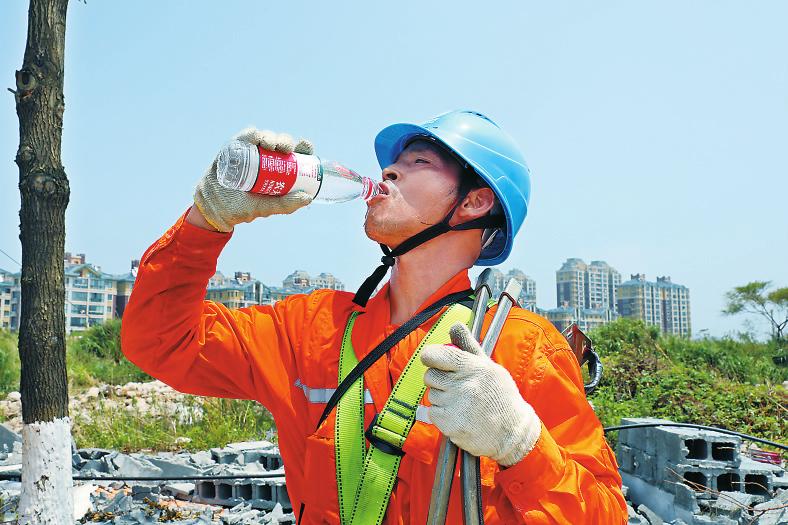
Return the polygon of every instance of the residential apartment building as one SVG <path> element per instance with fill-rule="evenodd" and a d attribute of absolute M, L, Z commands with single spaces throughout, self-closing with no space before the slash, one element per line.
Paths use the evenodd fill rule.
<path fill-rule="evenodd" d="M 522 286 L 521 292 L 517 300 L 522 308 L 536 312 L 536 282 L 519 269 L 514 268 L 504 275 L 499 269 L 492 269 L 492 279 L 493 285 L 491 291 L 492 297 L 497 299 L 500 294 L 504 289 L 509 280 L 516 279 L 521 282 Z"/>
<path fill-rule="evenodd" d="M 65 299 L 66 332 L 79 331 L 104 322 L 116 317 L 116 301 L 118 293 L 117 276 L 103 272 L 99 267 L 89 263 L 70 264 L 65 260 L 64 280 L 65 288 Z"/>
<path fill-rule="evenodd" d="M 690 304 L 689 289 L 685 286 L 672 283 L 670 277 L 658 277 L 656 282 L 647 282 L 644 274 L 634 274 L 629 281 L 621 284 L 618 288 L 618 311 L 624 317 L 639 319 L 650 325 L 659 327 L 663 333 L 687 337 L 691 336 Z"/>
<path fill-rule="evenodd" d="M 304 271 L 298 270 L 287 276 L 283 281 L 282 287 L 286 289 L 327 289 L 345 291 L 345 286 L 341 281 L 331 274 L 323 272 L 314 278 Z"/>
<path fill-rule="evenodd" d="M 312 277 L 306 272 L 298 270 L 287 276 L 283 281 L 281 287 L 268 286 L 251 276 L 249 272 L 235 272 L 234 278 L 228 278 L 218 271 L 210 280 L 206 295 L 206 299 L 222 303 L 231 308 L 242 308 L 257 304 L 272 304 L 293 295 L 306 293 L 323 288 L 337 290 L 345 290 L 345 285 L 330 273 L 321 273 L 316 277 Z"/>
<path fill-rule="evenodd" d="M 19 314 L 20 305 L 19 304 L 19 274 L 15 274 L 2 269 L 0 269 L 0 329 L 11 330 L 18 330 Z"/>
<path fill-rule="evenodd" d="M 617 308 L 617 288 L 621 281 L 620 273 L 603 261 L 592 261 L 591 265 L 578 258 L 571 258 L 566 260 L 556 274 L 557 306 L 575 308 L 611 310 L 615 312 Z"/>
<path fill-rule="evenodd" d="M 206 299 L 221 303 L 230 308 L 243 308 L 259 304 L 264 304 L 264 299 L 266 295 L 265 289 L 265 285 L 258 280 L 252 278 L 249 272 L 235 272 L 234 278 L 226 278 L 221 272 L 217 272 L 209 281 L 209 285 L 206 291 Z"/>
<path fill-rule="evenodd" d="M 130 294 L 134 278 L 131 274 L 117 276 L 103 272 L 98 266 L 85 262 L 85 254 L 73 255 L 67 251 L 64 255 L 65 327 L 67 333 L 83 330 L 121 315 Z M 21 272 L 13 273 L 0 270 L 0 328 L 19 330 L 19 318 L 21 310 Z"/>

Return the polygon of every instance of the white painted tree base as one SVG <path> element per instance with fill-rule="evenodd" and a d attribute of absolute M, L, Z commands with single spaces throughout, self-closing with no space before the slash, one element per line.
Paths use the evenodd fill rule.
<path fill-rule="evenodd" d="M 19 514 L 18 525 L 71 525 L 73 520 L 71 438 L 71 427 L 69 417 L 47 422 L 37 422 L 24 425 L 22 431 L 23 444 L 22 477 L 22 484 L 18 510 Z"/>

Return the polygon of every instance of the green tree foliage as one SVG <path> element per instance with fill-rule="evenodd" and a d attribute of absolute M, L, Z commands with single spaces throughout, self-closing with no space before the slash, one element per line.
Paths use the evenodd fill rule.
<path fill-rule="evenodd" d="M 737 287 L 725 294 L 726 306 L 722 313 L 729 315 L 733 315 L 741 313 L 758 315 L 768 320 L 772 331 L 772 337 L 779 342 L 783 341 L 784 330 L 788 324 L 788 286 L 769 291 L 772 286 L 770 281 L 754 281 L 745 285 Z"/>
<path fill-rule="evenodd" d="M 618 425 L 622 417 L 657 417 L 674 421 L 716 426 L 782 442 L 788 434 L 788 396 L 781 382 L 788 379 L 788 370 L 775 366 L 771 359 L 774 349 L 773 345 L 744 340 L 720 339 L 687 340 L 682 338 L 660 336 L 657 329 L 635 320 L 622 319 L 594 331 L 590 334 L 605 368 L 601 384 L 590 399 L 604 426 Z"/>
<path fill-rule="evenodd" d="M 17 346 L 17 334 L 6 330 L 0 330 L 0 397 L 4 397 L 9 392 L 19 390 L 20 362 Z"/>

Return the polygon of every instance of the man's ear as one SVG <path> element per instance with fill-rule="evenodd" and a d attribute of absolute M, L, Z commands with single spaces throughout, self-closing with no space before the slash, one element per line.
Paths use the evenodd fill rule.
<path fill-rule="evenodd" d="M 459 215 L 463 218 L 463 222 L 484 216 L 489 213 L 495 204 L 495 195 L 491 188 L 477 188 L 470 191 L 457 211 Z"/>

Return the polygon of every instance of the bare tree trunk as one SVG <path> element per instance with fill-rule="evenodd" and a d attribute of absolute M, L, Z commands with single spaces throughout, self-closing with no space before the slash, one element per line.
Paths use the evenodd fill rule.
<path fill-rule="evenodd" d="M 19 186 L 21 196 L 20 235 L 22 247 L 21 302 L 19 345 L 21 364 L 21 388 L 23 415 L 23 454 L 22 491 L 19 507 L 19 524 L 64 524 L 73 522 L 73 505 L 71 497 L 71 446 L 65 353 L 64 272 L 65 211 L 69 200 L 69 184 L 61 162 L 61 141 L 64 107 L 63 82 L 66 17 L 68 0 L 30 0 L 27 41 L 22 68 L 16 72 L 16 106 L 20 127 L 20 143 L 16 158 L 20 173 Z"/>

